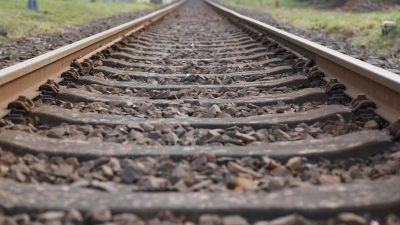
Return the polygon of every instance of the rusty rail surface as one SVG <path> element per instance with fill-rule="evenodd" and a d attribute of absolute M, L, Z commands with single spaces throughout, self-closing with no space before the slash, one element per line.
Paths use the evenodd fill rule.
<path fill-rule="evenodd" d="M 247 17 L 209 0 L 204 0 L 209 4 L 229 18 L 238 23 L 242 23 L 254 28 L 260 32 L 277 41 L 295 51 L 299 52 L 308 58 L 313 60 L 318 69 L 326 75 L 326 79 L 336 78 L 338 82 L 346 86 L 345 94 L 354 99 L 360 94 L 365 94 L 367 98 L 376 104 L 376 108 L 375 113 L 390 122 L 398 121 L 400 113 L 400 76 L 378 67 L 372 65 L 336 51 L 307 40 L 251 18 Z"/>
<path fill-rule="evenodd" d="M 45 83 L 49 78 L 57 82 L 62 80 L 60 74 L 70 68 L 70 63 L 76 59 L 89 57 L 97 52 L 100 47 L 117 42 L 124 36 L 136 31 L 158 20 L 170 12 L 176 9 L 187 1 L 182 0 L 167 7 L 142 17 L 92 36 L 50 52 L 29 60 L 4 69 L 0 71 L 0 118 L 8 114 L 7 104 L 15 100 L 20 96 L 24 96 L 30 99 L 37 97 L 40 93 L 39 86 Z"/>

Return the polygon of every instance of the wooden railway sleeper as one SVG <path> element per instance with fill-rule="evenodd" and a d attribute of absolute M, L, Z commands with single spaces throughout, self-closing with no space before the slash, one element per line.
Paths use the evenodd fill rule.
<path fill-rule="evenodd" d="M 365 121 L 375 118 L 375 114 L 374 110 L 376 109 L 376 105 L 377 104 L 372 101 L 367 99 L 365 94 L 361 93 L 349 103 L 355 116 L 358 117 L 357 119 Z"/>

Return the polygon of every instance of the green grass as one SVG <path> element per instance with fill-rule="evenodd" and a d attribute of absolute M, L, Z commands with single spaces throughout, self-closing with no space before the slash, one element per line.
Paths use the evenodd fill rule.
<path fill-rule="evenodd" d="M 97 18 L 104 17 L 115 14 L 126 12 L 131 12 L 152 7 L 156 4 L 148 3 L 99 3 L 82 2 L 78 0 L 38 0 L 39 11 L 37 12 L 26 9 L 27 0 L 0 0 L 0 44 L 6 43 L 12 39 L 29 35 L 31 33 L 39 33 L 60 31 L 62 28 L 70 25 L 81 24 Z"/>
<path fill-rule="evenodd" d="M 336 10 L 322 10 L 304 3 L 293 0 L 280 0 L 280 8 L 275 8 L 275 0 L 263 0 L 263 6 L 260 8 L 258 0 L 222 0 L 222 2 L 229 4 L 243 6 L 261 11 L 267 12 L 282 22 L 286 22 L 302 28 L 317 30 L 325 30 L 336 34 L 340 37 L 349 38 L 352 44 L 357 46 L 362 45 L 366 46 L 368 50 L 382 54 L 393 53 L 398 53 L 397 58 L 400 57 L 400 8 L 394 8 L 390 10 L 359 13 L 344 12 Z M 392 32 L 387 36 L 381 36 L 380 23 L 384 20 L 388 20 L 395 21 L 399 27 L 396 31 Z"/>
<path fill-rule="evenodd" d="M 223 0 L 220 2 L 241 6 L 245 6 L 255 8 L 259 8 L 259 0 Z M 307 6 L 307 3 L 299 1 L 287 0 L 280 0 L 280 6 L 283 7 L 303 7 Z M 275 7 L 275 0 L 263 0 L 262 3 L 263 7 L 267 8 L 271 8 Z"/>

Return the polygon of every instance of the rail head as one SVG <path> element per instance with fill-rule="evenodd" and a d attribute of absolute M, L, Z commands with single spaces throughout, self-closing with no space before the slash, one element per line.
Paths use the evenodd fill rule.
<path fill-rule="evenodd" d="M 349 91 L 345 94 L 349 94 L 352 98 L 356 97 L 358 93 L 365 93 L 369 99 L 373 100 L 378 106 L 377 114 L 381 116 L 385 119 L 391 122 L 396 121 L 400 114 L 400 76 L 389 71 L 372 65 L 305 39 L 272 26 L 240 14 L 216 3 L 210 0 L 203 0 L 219 11 L 230 17 L 240 21 L 265 32 L 272 38 L 275 38 L 282 42 L 281 44 L 289 44 L 292 49 L 306 55 L 313 59 L 319 70 L 332 77 L 338 78 L 338 81 L 346 85 Z M 308 56 L 310 52 L 313 56 Z"/>
<path fill-rule="evenodd" d="M 111 29 L 102 32 L 68 45 L 15 65 L 6 68 L 0 71 L 0 118 L 8 114 L 7 106 L 8 102 L 15 100 L 20 95 L 24 95 L 30 98 L 36 97 L 39 93 L 37 89 L 42 84 L 48 79 L 60 80 L 61 72 L 68 70 L 72 60 L 82 57 L 99 48 L 114 41 L 118 38 L 139 26 L 148 24 L 156 21 L 170 12 L 176 9 L 187 1 L 181 0 L 176 3 L 142 17 L 120 25 Z"/>

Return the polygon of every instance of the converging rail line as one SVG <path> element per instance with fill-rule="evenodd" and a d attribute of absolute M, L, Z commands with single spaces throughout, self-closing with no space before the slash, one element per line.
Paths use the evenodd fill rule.
<path fill-rule="evenodd" d="M 211 1 L 182 0 L 154 13 L 43 55 L 0 71 L 0 128 L 0 208 L 8 215 L 26 213 L 33 215 L 47 211 L 61 211 L 36 216 L 43 221 L 56 218 L 73 224 L 113 222 L 139 224 L 140 219 L 116 214 L 133 213 L 145 220 L 154 218 L 174 225 L 196 220 L 200 224 L 247 224 L 237 214 L 249 221 L 269 220 L 295 213 L 320 222 L 346 211 L 381 218 L 400 211 L 400 149 L 396 140 L 400 140 L 400 80 L 399 76 L 244 16 Z M 87 213 L 85 218 L 71 220 L 71 214 Z M 177 220 L 169 212 L 181 217 Z"/>

